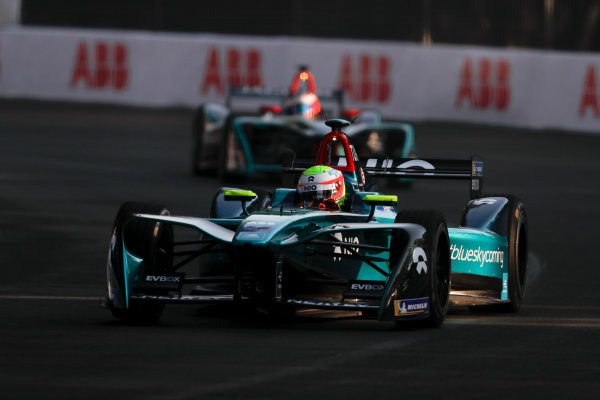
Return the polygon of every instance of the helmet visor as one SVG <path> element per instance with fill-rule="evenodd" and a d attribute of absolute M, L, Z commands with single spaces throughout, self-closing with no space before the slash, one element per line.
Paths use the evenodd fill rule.
<path fill-rule="evenodd" d="M 300 190 L 300 197 L 305 207 L 319 207 L 319 204 L 327 201 L 328 200 L 332 200 L 334 193 L 334 189 L 325 189 L 327 190 L 306 191 Z"/>

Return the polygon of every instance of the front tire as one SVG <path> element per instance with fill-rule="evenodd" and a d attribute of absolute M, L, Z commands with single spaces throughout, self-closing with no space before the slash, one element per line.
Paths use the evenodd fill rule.
<path fill-rule="evenodd" d="M 145 270 L 158 272 L 167 270 L 172 267 L 173 259 L 173 233 L 171 227 L 162 223 L 140 220 L 130 220 L 133 214 L 141 213 L 163 215 L 170 215 L 169 209 L 161 205 L 136 202 L 126 202 L 119 208 L 113 227 L 113 239 L 117 245 L 111 245 L 109 256 L 109 269 L 108 273 L 110 286 L 111 275 L 116 276 L 120 287 L 124 288 L 123 258 L 121 242 L 123 242 L 128 251 L 143 259 Z M 118 319 L 142 322 L 156 322 L 161 316 L 164 308 L 164 304 L 152 302 L 130 302 L 128 307 L 124 306 L 128 299 L 122 298 L 118 303 L 123 306 L 116 308 L 114 300 L 109 302 L 109 307 L 113 315 Z M 115 294 L 109 293 L 109 299 Z M 124 298 L 125 293 L 120 294 Z"/>
<path fill-rule="evenodd" d="M 395 220 L 396 223 L 413 223 L 421 225 L 426 229 L 424 248 L 426 254 L 429 261 L 430 274 L 429 299 L 429 309 L 430 313 L 429 317 L 423 320 L 417 321 L 420 326 L 436 328 L 441 326 L 447 313 L 449 305 L 450 280 L 451 266 L 450 260 L 449 239 L 446 220 L 441 212 L 433 210 L 405 210 L 398 213 Z M 400 327 L 404 327 L 405 322 L 396 320 L 396 324 Z"/>

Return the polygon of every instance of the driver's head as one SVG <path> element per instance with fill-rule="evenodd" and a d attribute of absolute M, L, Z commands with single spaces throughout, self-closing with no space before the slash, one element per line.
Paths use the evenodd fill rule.
<path fill-rule="evenodd" d="M 291 85 L 289 94 L 285 102 L 285 107 L 287 115 L 302 115 L 308 119 L 315 119 L 321 111 L 321 105 L 316 93 L 316 86 L 314 76 L 308 71 L 306 67 L 301 67 L 300 71 L 295 75 Z"/>
<path fill-rule="evenodd" d="M 321 106 L 318 97 L 313 93 L 304 93 L 289 96 L 285 103 L 285 110 L 288 115 L 301 115 L 308 119 L 315 119 L 321 111 Z"/>
<path fill-rule="evenodd" d="M 325 207 L 329 204 L 335 204 L 340 207 L 344 202 L 346 192 L 345 191 L 344 177 L 341 172 L 328 166 L 318 165 L 309 168 L 302 173 L 298 183 L 297 190 L 301 200 L 306 207 Z"/>

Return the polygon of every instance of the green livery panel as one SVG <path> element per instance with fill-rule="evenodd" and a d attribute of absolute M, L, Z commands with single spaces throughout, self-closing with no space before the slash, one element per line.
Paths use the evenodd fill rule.
<path fill-rule="evenodd" d="M 451 265 L 452 273 L 464 273 L 487 276 L 502 279 L 504 273 L 508 273 L 508 247 L 506 238 L 495 233 L 465 228 L 449 228 Z"/>
<path fill-rule="evenodd" d="M 123 242 L 123 258 L 124 272 L 125 292 L 125 296 L 126 306 L 129 307 L 129 295 L 131 291 L 136 288 L 139 274 L 140 267 L 144 260 L 128 252 Z"/>

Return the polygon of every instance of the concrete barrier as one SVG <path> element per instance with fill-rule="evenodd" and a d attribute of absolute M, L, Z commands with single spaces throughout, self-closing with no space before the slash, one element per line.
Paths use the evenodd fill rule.
<path fill-rule="evenodd" d="M 600 109 L 597 80 L 600 55 L 588 53 L 569 53 L 436 45 L 428 47 L 407 43 L 277 37 L 257 37 L 203 34 L 177 34 L 125 31 L 13 27 L 0 30 L 0 97 L 108 103 L 138 106 L 177 106 L 194 107 L 205 102 L 223 103 L 227 84 L 274 87 L 287 87 L 298 65 L 309 65 L 316 78 L 318 88 L 345 88 L 348 107 L 378 108 L 387 118 L 471 122 L 534 128 L 551 128 L 600 132 Z"/>

